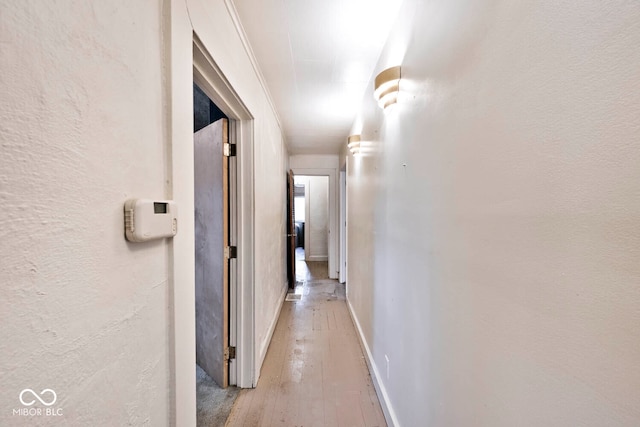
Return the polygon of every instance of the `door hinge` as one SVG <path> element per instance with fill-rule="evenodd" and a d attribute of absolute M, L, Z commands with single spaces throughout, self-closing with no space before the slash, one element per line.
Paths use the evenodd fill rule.
<path fill-rule="evenodd" d="M 230 346 L 225 349 L 225 354 L 224 352 L 225 360 L 237 359 L 236 358 L 236 347 L 234 346 Z"/>
<path fill-rule="evenodd" d="M 225 258 L 229 259 L 233 259 L 237 258 L 237 247 L 235 246 L 227 246 L 226 248 L 225 246 L 224 254 Z"/>
<path fill-rule="evenodd" d="M 235 157 L 236 155 L 236 144 L 224 143 L 223 152 L 225 157 Z"/>

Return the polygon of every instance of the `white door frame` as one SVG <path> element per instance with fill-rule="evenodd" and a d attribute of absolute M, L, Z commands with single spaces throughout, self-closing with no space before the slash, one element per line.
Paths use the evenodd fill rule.
<path fill-rule="evenodd" d="M 331 213 L 329 207 L 329 177 L 326 175 L 294 175 L 297 177 L 304 179 L 303 184 L 305 188 L 305 192 L 304 196 L 305 200 L 305 228 L 304 239 L 305 261 L 324 261 L 328 262 L 330 246 L 329 231 L 329 225 Z M 310 183 L 311 183 L 310 177 L 326 177 L 327 205 L 326 209 L 327 223 L 327 256 L 314 254 L 311 254 L 311 231 L 314 226 L 311 220 L 311 202 L 312 192 Z"/>
<path fill-rule="evenodd" d="M 346 166 L 344 170 L 340 170 L 339 175 L 339 195 L 340 199 L 339 206 L 339 238 L 340 242 L 339 261 L 339 283 L 346 283 Z"/>
<path fill-rule="evenodd" d="M 338 199 L 338 182 L 337 169 L 331 168 L 291 168 L 295 175 L 322 176 L 329 176 L 329 227 L 328 258 L 329 278 L 338 279 L 338 255 L 339 251 L 338 224 L 339 216 L 337 211 Z"/>
<path fill-rule="evenodd" d="M 208 53 L 198 38 L 194 33 L 193 52 L 193 77 L 195 82 L 230 120 L 230 141 L 236 144 L 237 152 L 236 174 L 237 215 L 236 219 L 238 255 L 236 273 L 231 275 L 231 280 L 236 276 L 236 286 L 231 282 L 230 300 L 232 305 L 230 310 L 231 344 L 237 347 L 235 363 L 230 366 L 230 379 L 240 387 L 248 388 L 254 386 L 253 369 L 254 364 L 253 337 L 253 282 L 254 269 L 253 264 L 253 237 L 253 117 Z"/>
<path fill-rule="evenodd" d="M 184 1 L 172 0 L 165 4 L 169 21 L 166 33 L 170 35 L 166 49 L 170 66 L 166 69 L 168 81 L 167 103 L 168 109 L 166 130 L 169 142 L 167 149 L 167 193 L 178 205 L 180 212 L 178 233 L 171 241 L 168 248 L 169 270 L 171 328 L 168 338 L 171 377 L 170 382 L 171 394 L 170 424 L 180 426 L 196 426 L 195 311 L 195 268 L 193 134 L 193 86 L 194 80 L 226 115 L 235 122 L 230 131 L 237 144 L 237 243 L 238 249 L 236 303 L 237 344 L 236 363 L 236 381 L 239 387 L 253 387 L 255 382 L 254 317 L 254 128 L 253 117 L 200 41 L 189 14 L 188 7 Z"/>

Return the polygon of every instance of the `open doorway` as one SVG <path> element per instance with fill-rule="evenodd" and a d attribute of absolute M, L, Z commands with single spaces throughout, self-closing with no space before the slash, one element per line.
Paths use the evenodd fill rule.
<path fill-rule="evenodd" d="M 339 254 L 339 283 L 346 283 L 347 279 L 347 267 L 346 269 L 347 261 L 346 257 L 347 239 L 347 213 L 346 206 L 347 208 L 346 171 L 346 161 L 339 173 L 339 195 L 340 199 L 339 206 L 339 243 L 340 247 Z"/>
<path fill-rule="evenodd" d="M 171 115 L 168 127 L 171 143 L 167 155 L 170 179 L 166 184 L 170 189 L 169 195 L 186 211 L 185 218 L 192 215 L 194 207 L 193 134 L 193 82 L 229 117 L 229 135 L 231 143 L 237 147 L 237 154 L 230 166 L 230 175 L 235 181 L 236 190 L 235 211 L 229 216 L 236 221 L 231 227 L 232 245 L 237 247 L 237 258 L 231 261 L 230 328 L 235 330 L 236 359 L 230 364 L 229 382 L 243 388 L 255 387 L 257 380 L 255 333 L 255 282 L 254 278 L 255 250 L 254 224 L 255 220 L 254 197 L 254 117 L 190 25 L 186 6 L 176 15 L 171 7 L 172 26 L 177 23 L 178 30 L 172 33 L 170 85 Z M 171 344 L 172 405 L 173 425 L 196 425 L 195 312 L 195 284 L 194 223 L 192 218 L 184 222 L 169 248 L 172 290 L 171 296 L 172 328 L 170 336 Z"/>
<path fill-rule="evenodd" d="M 253 195 L 254 163 L 254 127 L 253 116 L 196 35 L 193 33 L 193 79 L 190 86 L 195 83 L 228 119 L 228 127 L 231 156 L 229 160 L 230 212 L 229 216 L 230 246 L 235 248 L 235 258 L 230 258 L 229 325 L 229 384 L 244 388 L 254 387 L 257 381 L 255 361 L 254 317 L 255 313 L 254 296 L 254 265 L 255 253 L 254 224 L 255 216 Z M 233 348 L 235 348 L 235 358 L 233 358 Z"/>
<path fill-rule="evenodd" d="M 329 251 L 330 214 L 329 207 L 329 176 L 294 175 L 294 205 L 296 278 L 297 282 L 303 282 L 311 276 L 315 278 L 323 277 L 329 277 L 328 265 Z"/>
<path fill-rule="evenodd" d="M 235 381 L 230 375 L 230 365 L 235 356 L 232 352 L 230 320 L 230 279 L 231 261 L 235 256 L 231 251 L 232 217 L 235 186 L 231 185 L 233 178 L 229 172 L 232 151 L 229 140 L 229 119 L 194 82 L 193 88 L 194 112 L 194 207 L 195 285 L 196 357 L 196 373 L 197 421 L 199 425 L 217 425 L 224 422 L 237 395 L 236 387 L 226 388 Z"/>
<path fill-rule="evenodd" d="M 229 344 L 229 259 L 226 252 L 230 245 L 229 232 L 229 157 L 225 155 L 225 144 L 228 144 L 228 119 L 195 83 L 194 86 L 194 214 L 195 234 L 196 342 L 196 363 L 222 388 L 229 386 L 229 371 L 227 355 Z"/>

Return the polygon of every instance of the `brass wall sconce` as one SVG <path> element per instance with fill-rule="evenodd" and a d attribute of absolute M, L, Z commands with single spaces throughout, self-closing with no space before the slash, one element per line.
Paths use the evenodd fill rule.
<path fill-rule="evenodd" d="M 399 84 L 401 76 L 401 66 L 396 66 L 384 70 L 377 75 L 375 79 L 375 85 L 374 96 L 378 103 L 378 104 L 383 110 L 392 105 L 398 102 Z"/>
<path fill-rule="evenodd" d="M 360 142 L 361 138 L 360 135 L 352 135 L 348 137 L 348 143 L 347 145 L 352 154 L 358 154 L 360 151 Z"/>

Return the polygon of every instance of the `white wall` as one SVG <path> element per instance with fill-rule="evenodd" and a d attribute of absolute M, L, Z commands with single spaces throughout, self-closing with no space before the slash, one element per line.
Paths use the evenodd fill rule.
<path fill-rule="evenodd" d="M 163 23 L 161 1 L 74 3 L 73 10 L 50 2 L 13 1 L 4 3 L 0 21 L 2 48 L 0 102 L 2 153 L 0 157 L 1 203 L 4 211 L 0 271 L 0 324 L 0 425 L 51 423 L 50 419 L 12 416 L 12 408 L 22 408 L 18 398 L 22 389 L 54 389 L 58 400 L 52 408 L 61 409 L 66 423 L 80 425 L 167 424 L 170 410 L 169 305 L 168 244 L 164 241 L 134 244 L 126 243 L 123 232 L 123 203 L 129 197 L 167 198 L 167 133 L 163 122 L 167 91 L 161 34 Z"/>
<path fill-rule="evenodd" d="M 13 417 L 11 409 L 22 407 L 17 397 L 22 389 L 54 389 L 59 398 L 54 407 L 63 409 L 63 423 L 78 425 L 195 425 L 194 315 L 190 315 L 193 305 L 193 165 L 191 109 L 192 37 L 194 30 L 254 117 L 255 169 L 255 305 L 255 367 L 256 375 L 285 288 L 284 239 L 273 239 L 273 235 L 284 235 L 284 204 L 272 200 L 284 199 L 286 151 L 279 125 L 234 26 L 233 16 L 223 0 L 61 3 L 14 0 L 3 5 L 0 29 L 2 50 L 0 100 L 2 155 L 0 159 L 0 196 L 4 213 L 0 271 L 1 300 L 0 305 L 0 425 L 45 424 L 52 420 Z M 179 233 L 174 240 L 131 245 L 124 240 L 122 204 L 128 197 L 175 198 L 180 204 Z M 174 320 L 174 308 L 188 315 Z M 175 342 L 187 343 L 174 353 Z"/>
<path fill-rule="evenodd" d="M 286 249 L 285 244 L 286 234 L 286 188 L 284 160 L 286 153 L 279 127 L 274 127 L 275 123 L 269 123 L 269 129 L 264 129 L 262 143 L 257 143 L 255 157 L 256 172 L 255 183 L 255 207 L 256 217 L 255 230 L 256 248 L 255 281 L 256 290 L 255 299 L 255 326 L 257 357 L 255 371 L 259 374 L 277 319 L 278 312 L 288 285 L 286 277 Z"/>
<path fill-rule="evenodd" d="M 401 100 L 396 109 L 385 114 L 374 105 L 371 87 L 364 100 L 362 115 L 352 131 L 363 135 L 369 154 L 348 160 L 348 297 L 368 347 L 391 420 L 402 426 L 542 426 L 631 426 L 640 425 L 640 294 L 637 287 L 640 280 L 640 151 L 637 144 L 640 125 L 640 26 L 640 4 L 633 2 L 592 0 L 578 3 L 441 0 L 430 2 L 406 2 L 376 69 L 402 64 Z"/>

